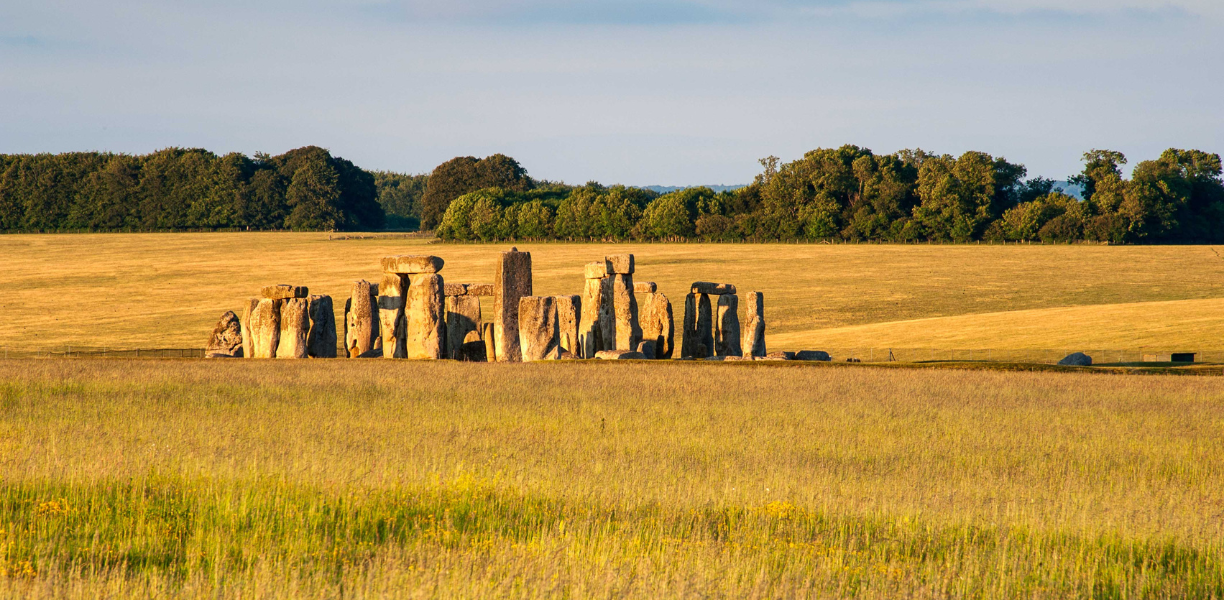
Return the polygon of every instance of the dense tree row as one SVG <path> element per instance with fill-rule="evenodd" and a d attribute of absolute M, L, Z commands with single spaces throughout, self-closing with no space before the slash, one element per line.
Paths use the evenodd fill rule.
<path fill-rule="evenodd" d="M 1224 241 L 1224 193 L 1219 155 L 1171 148 L 1155 160 L 1140 162 L 1127 180 L 1121 171 L 1127 159 L 1118 152 L 1095 150 L 1085 154 L 1085 169 L 1071 180 L 1084 189 L 1083 201 L 1056 191 L 1053 180 L 1026 177 L 1025 167 L 977 151 L 956 157 L 913 150 L 882 156 L 852 145 L 834 149 L 818 149 L 793 162 L 781 165 L 776 158 L 762 160 L 763 173 L 747 188 L 716 193 L 706 188 L 692 188 L 664 195 L 626 187 L 535 185 L 519 170 L 515 187 L 492 187 L 436 200 L 448 202 L 438 222 L 437 235 L 448 240 L 558 239 L 577 240 L 743 240 L 1016 241 L 1020 240 L 1058 242 L 1089 240 L 1117 243 L 1168 242 L 1179 243 Z"/>
<path fill-rule="evenodd" d="M 374 176 L 321 148 L 303 147 L 278 156 L 257 155 L 253 158 L 236 153 L 220 156 L 204 150 L 171 148 L 143 156 L 103 153 L 80 153 L 25 155 L 0 155 L 0 230 L 50 230 L 77 229 L 100 230 L 151 229 L 155 230 L 236 228 L 312 230 L 370 230 L 384 227 L 384 212 L 378 203 Z"/>

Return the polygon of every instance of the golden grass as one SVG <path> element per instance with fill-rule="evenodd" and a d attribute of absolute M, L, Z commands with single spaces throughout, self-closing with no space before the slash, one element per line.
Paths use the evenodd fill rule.
<path fill-rule="evenodd" d="M 742 597 L 1221 598 L 1224 590 L 1224 392 L 1217 378 L 829 368 L 768 368 L 763 365 L 554 363 L 521 365 L 370 361 L 41 361 L 0 361 L 0 595 L 42 597 L 364 597 L 577 598 Z"/>
<path fill-rule="evenodd" d="M 1224 317 L 1217 304 L 1118 306 L 1127 304 L 1224 298 L 1224 263 L 1207 247 L 833 245 L 603 244 L 520 243 L 520 249 L 533 251 L 537 294 L 581 293 L 581 264 L 618 251 L 637 255 L 640 281 L 655 281 L 672 300 L 679 320 L 686 286 L 694 280 L 724 281 L 765 293 L 770 340 L 776 349 L 805 349 L 835 342 L 840 346 L 888 345 L 899 339 L 924 348 L 933 339 L 975 347 L 1057 346 L 1086 337 L 1127 349 L 1150 343 L 1192 348 L 1220 348 Z M 200 347 L 223 311 L 237 308 L 263 284 L 283 282 L 309 285 L 313 292 L 344 298 L 353 279 L 378 279 L 378 259 L 386 254 L 431 252 L 447 259 L 444 275 L 451 282 L 491 282 L 497 254 L 507 245 L 427 245 L 421 240 L 383 239 L 332 241 L 323 233 L 218 233 L 190 234 L 5 235 L 0 238 L 0 309 L 9 324 L 0 330 L 0 345 L 13 348 L 112 347 Z M 1017 333 L 1013 322 L 994 313 L 1096 306 L 1076 312 L 1033 313 L 1016 317 L 1052 318 L 1044 329 Z M 944 329 L 927 331 L 927 324 L 908 321 L 944 317 L 964 318 L 930 323 Z M 1081 326 L 1082 315 L 1105 322 L 1109 330 Z"/>

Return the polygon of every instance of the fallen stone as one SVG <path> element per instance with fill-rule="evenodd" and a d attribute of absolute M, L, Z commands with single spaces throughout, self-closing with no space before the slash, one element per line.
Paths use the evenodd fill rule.
<path fill-rule="evenodd" d="M 633 290 L 632 275 L 618 273 L 611 276 L 612 286 L 611 285 L 613 310 L 615 321 L 615 350 L 635 350 L 642 339 L 642 330 L 640 326 L 638 306 Z"/>
<path fill-rule="evenodd" d="M 1091 366 L 1093 362 L 1092 358 L 1086 354 L 1081 352 L 1077 352 L 1069 355 L 1060 360 L 1057 364 L 1064 366 Z"/>
<path fill-rule="evenodd" d="M 482 317 L 479 297 L 474 296 L 448 295 L 445 300 L 446 306 L 446 334 L 447 346 L 446 357 L 456 360 L 461 360 L 462 347 L 471 340 L 467 339 L 469 334 L 473 334 L 479 342 Z"/>
<path fill-rule="evenodd" d="M 401 256 L 388 256 L 381 259 L 382 270 L 386 273 L 392 273 L 408 275 L 415 274 L 425 274 L 438 273 L 443 269 L 444 261 L 440 257 L 421 255 L 405 255 Z"/>
<path fill-rule="evenodd" d="M 580 302 L 581 312 L 577 335 L 577 355 L 582 358 L 589 359 L 594 358 L 595 353 L 603 349 L 601 315 L 603 311 L 603 279 L 588 278 L 585 282 L 584 289 Z"/>
<path fill-rule="evenodd" d="M 805 351 L 799 351 L 794 354 L 794 360 L 805 361 L 831 361 L 831 357 L 827 352 L 821 351 L 803 350 Z"/>
<path fill-rule="evenodd" d="M 605 350 L 597 353 L 595 358 L 602 360 L 643 360 L 647 357 L 640 352 L 627 350 Z"/>
<path fill-rule="evenodd" d="M 367 358 L 381 356 L 381 342 L 380 311 L 378 307 L 378 284 L 362 280 L 353 283 L 350 297 L 346 303 L 345 328 L 345 347 L 350 358 Z"/>
<path fill-rule="evenodd" d="M 309 302 L 306 298 L 291 298 L 282 301 L 279 325 L 279 338 L 275 358 L 282 359 L 304 359 L 308 357 L 308 336 L 310 327 Z"/>
<path fill-rule="evenodd" d="M 520 298 L 518 318 L 519 344 L 523 363 L 546 360 L 556 360 L 559 356 L 559 342 L 555 298 L 546 296 L 525 296 Z"/>
<path fill-rule="evenodd" d="M 639 318 L 643 341 L 653 341 L 655 353 L 652 358 L 663 359 L 671 359 L 674 349 L 674 325 L 672 307 L 670 302 L 665 295 L 658 293 L 646 293 L 639 305 Z"/>
<path fill-rule="evenodd" d="M 487 363 L 495 361 L 495 330 L 492 323 L 482 323 L 481 328 L 481 339 L 485 346 L 485 355 Z"/>
<path fill-rule="evenodd" d="M 756 360 L 750 356 L 725 356 L 720 358 L 724 361 L 751 361 Z"/>
<path fill-rule="evenodd" d="M 657 289 L 655 282 L 634 282 L 634 290 L 635 294 L 655 293 Z"/>
<path fill-rule="evenodd" d="M 736 289 L 733 284 L 702 282 L 694 282 L 691 289 L 691 293 L 696 294 L 713 295 L 736 294 Z"/>
<path fill-rule="evenodd" d="M 308 298 L 308 310 L 310 323 L 307 341 L 307 352 L 309 357 L 318 358 L 335 358 L 337 354 L 337 333 L 332 298 L 326 295 L 313 295 Z"/>
<path fill-rule="evenodd" d="M 630 254 L 619 254 L 615 255 L 606 256 L 605 260 L 608 266 L 608 271 L 610 274 L 631 275 L 635 272 L 635 262 L 634 255 Z"/>
<path fill-rule="evenodd" d="M 716 354 L 720 356 L 742 356 L 740 333 L 740 324 L 738 314 L 738 297 L 732 294 L 718 296 L 717 321 L 717 334 L 715 344 Z"/>
<path fill-rule="evenodd" d="M 407 358 L 406 346 L 407 324 L 405 309 L 408 284 L 406 276 L 394 273 L 384 273 L 379 289 L 378 302 L 380 330 L 384 358 Z"/>
<path fill-rule="evenodd" d="M 559 338 L 559 343 L 561 350 L 577 354 L 578 350 L 578 335 L 581 316 L 581 296 L 575 295 L 554 296 L 557 315 Z"/>
<path fill-rule="evenodd" d="M 637 351 L 641 353 L 647 359 L 658 359 L 654 340 L 645 339 L 638 344 Z"/>
<path fill-rule="evenodd" d="M 241 330 L 243 341 L 243 354 L 245 358 L 254 358 L 255 354 L 254 342 L 251 334 L 252 330 L 251 322 L 252 316 L 258 306 L 260 298 L 249 298 L 246 303 L 241 321 Z"/>
<path fill-rule="evenodd" d="M 602 279 L 612 273 L 611 268 L 606 260 L 602 261 L 587 263 L 584 267 L 584 277 L 589 280 L 596 279 L 594 280 Z"/>
<path fill-rule="evenodd" d="M 745 298 L 745 309 L 746 321 L 742 337 L 742 356 L 766 356 L 764 308 L 762 292 L 748 292 Z"/>
<path fill-rule="evenodd" d="M 252 315 L 250 321 L 251 336 L 254 349 L 253 358 L 275 358 L 279 343 L 281 306 L 284 300 L 260 299 Z"/>
<path fill-rule="evenodd" d="M 405 345 L 405 356 L 410 359 L 440 359 L 445 357 L 446 347 L 446 330 L 444 285 L 443 276 L 434 273 L 408 275 L 410 283 L 407 291 Z"/>
<path fill-rule="evenodd" d="M 765 358 L 777 359 L 786 360 L 795 360 L 795 353 L 787 351 L 779 351 L 777 352 L 772 352 L 767 354 Z"/>
<path fill-rule="evenodd" d="M 233 311 L 227 311 L 221 317 L 209 338 L 205 350 L 205 358 L 243 357 L 244 353 L 243 344 L 243 333 L 240 320 Z"/>
<path fill-rule="evenodd" d="M 446 283 L 444 287 L 444 293 L 446 297 L 457 296 L 463 296 L 467 295 L 467 284 L 457 283 Z"/>
<path fill-rule="evenodd" d="M 501 362 L 520 362 L 522 358 L 520 344 L 518 312 L 520 303 L 518 299 L 532 295 L 532 266 L 530 252 L 519 252 L 513 247 L 511 251 L 501 253 L 494 288 L 493 322 L 495 333 L 496 361 Z"/>
<path fill-rule="evenodd" d="M 491 297 L 495 296 L 495 288 L 494 284 L 466 284 L 467 288 L 466 294 L 470 296 L 478 296 Z"/>
<path fill-rule="evenodd" d="M 261 298 L 277 300 L 293 298 L 304 298 L 308 296 L 308 288 L 304 286 L 296 286 L 284 284 L 261 287 L 260 294 Z"/>

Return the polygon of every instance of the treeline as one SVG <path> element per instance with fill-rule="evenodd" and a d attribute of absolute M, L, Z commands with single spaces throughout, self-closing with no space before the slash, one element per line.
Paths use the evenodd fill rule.
<path fill-rule="evenodd" d="M 27 155 L 0 155 L 0 230 L 15 231 L 82 229 L 99 231 L 205 229 L 376 230 L 384 228 L 385 219 L 373 175 L 319 147 L 303 147 L 278 156 L 256 154 L 253 158 L 237 153 L 220 156 L 205 150 L 172 148 L 141 156 L 95 152 Z"/>
<path fill-rule="evenodd" d="M 769 241 L 782 240 L 910 241 L 1029 241 L 1064 242 L 1087 240 L 1115 243 L 1183 243 L 1224 241 L 1224 194 L 1220 156 L 1196 150 L 1167 150 L 1157 159 L 1139 163 L 1128 180 L 1121 173 L 1127 159 L 1119 152 L 1094 150 L 1085 154 L 1085 169 L 1070 180 L 1083 189 L 1083 201 L 1056 191 L 1054 180 L 1027 177 L 1025 166 L 973 151 L 957 157 L 910 150 L 882 156 L 855 146 L 810 151 L 802 159 L 780 165 L 776 157 L 762 160 L 763 172 L 746 188 L 716 193 L 706 188 L 692 188 L 664 195 L 640 189 L 594 184 L 576 187 L 534 182 L 523 172 L 512 187 L 495 187 L 433 197 L 432 215 L 446 201 L 435 231 L 442 239 L 491 241 L 515 239 Z M 434 171 L 426 197 L 434 188 Z"/>

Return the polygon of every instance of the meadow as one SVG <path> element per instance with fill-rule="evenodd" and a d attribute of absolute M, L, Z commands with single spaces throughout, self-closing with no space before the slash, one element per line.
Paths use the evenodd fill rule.
<path fill-rule="evenodd" d="M 141 361 L 59 359 L 0 362 L 0 596 L 42 598 L 146 597 L 227 598 L 347 597 L 586 598 L 735 597 L 1222 598 L 1224 593 L 1224 392 L 1218 378 L 690 363 L 648 364 L 539 363 L 527 365 L 362 361 Z"/>
<path fill-rule="evenodd" d="M 600 244 L 518 243 L 519 249 L 533 252 L 535 291 L 539 294 L 582 293 L 582 265 L 610 253 L 635 253 L 640 281 L 654 281 L 673 302 L 677 321 L 682 317 L 683 297 L 693 280 L 721 281 L 764 293 L 770 348 L 788 350 L 857 347 L 1041 349 L 1105 349 L 1224 350 L 1224 260 L 1210 247 L 1179 246 L 668 244 Z M 380 256 L 431 252 L 445 258 L 444 278 L 456 282 L 492 282 L 497 257 L 508 245 L 429 244 L 425 240 L 386 238 L 331 240 L 326 233 L 187 233 L 165 234 L 3 235 L 0 243 L 0 310 L 9 322 L 0 332 L 0 347 L 16 350 L 63 349 L 68 346 L 99 348 L 201 348 L 222 311 L 235 310 L 262 285 L 281 282 L 308 285 L 313 292 L 345 298 L 354 279 L 378 280 Z"/>

